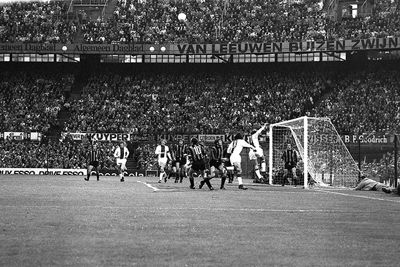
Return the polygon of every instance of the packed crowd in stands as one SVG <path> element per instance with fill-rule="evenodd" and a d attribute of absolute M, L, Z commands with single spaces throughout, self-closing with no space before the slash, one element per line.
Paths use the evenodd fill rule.
<path fill-rule="evenodd" d="M 69 91 L 74 80 L 73 75 L 61 74 L 39 74 L 23 72 L 12 73 L 4 71 L 0 76 L 0 131 L 46 132 L 52 124 L 58 124 L 59 111 L 64 108 L 69 115 L 62 130 L 73 132 L 121 132 L 145 135 L 152 134 L 204 133 L 213 134 L 232 134 L 239 131 L 245 132 L 266 122 L 273 123 L 305 115 L 324 117 L 330 117 L 340 133 L 369 132 L 394 132 L 399 130 L 400 120 L 400 93 L 398 86 L 400 80 L 398 71 L 384 69 L 371 71 L 361 70 L 335 72 L 309 69 L 288 71 L 283 70 L 243 72 L 235 71 L 220 73 L 202 71 L 183 73 L 159 73 L 139 72 L 131 74 L 100 73 L 90 76 L 84 86 L 79 98 L 65 98 L 65 91 Z"/>
<path fill-rule="evenodd" d="M 283 2 L 278 0 L 268 1 L 259 0 L 209 1 L 194 0 L 184 1 L 151 1 L 119 0 L 112 18 L 105 20 L 99 19 L 83 25 L 84 40 L 89 43 L 118 43 L 141 42 L 145 43 L 180 42 L 200 43 L 215 42 L 257 42 L 315 40 L 364 38 L 394 36 L 400 36 L 400 25 L 399 12 L 392 8 L 387 1 L 377 1 L 374 12 L 368 16 L 358 16 L 354 18 L 350 15 L 338 21 L 332 19 L 321 6 L 321 1 L 311 0 L 300 2 Z M 178 13 L 184 13 L 188 17 L 183 22 L 178 20 Z"/>
<path fill-rule="evenodd" d="M 68 43 L 76 41 L 90 43 L 124 43 L 139 42 L 143 43 L 184 42 L 196 43 L 219 42 L 255 42 L 344 39 L 395 36 L 400 36 L 400 14 L 395 5 L 395 1 L 385 0 L 375 1 L 374 9 L 371 14 L 353 17 L 350 12 L 342 19 L 334 20 L 321 5 L 321 1 L 313 0 L 283 2 L 279 0 L 268 1 L 260 0 L 203 1 L 205 0 L 167 1 L 118 0 L 112 16 L 108 18 L 102 17 L 90 18 L 80 10 L 76 10 L 75 16 L 68 16 L 69 1 L 19 2 L 0 6 L 0 42 L 11 42 Z M 186 13 L 186 21 L 178 21 L 178 13 Z"/>
<path fill-rule="evenodd" d="M 73 77 L 69 75 L 59 74 L 40 74 L 32 72 L 1 72 L 0 77 L 0 131 L 41 132 L 45 132 L 49 129 L 51 125 L 57 123 L 58 114 L 65 101 L 64 91 L 69 91 L 73 81 Z"/>
<path fill-rule="evenodd" d="M 84 142 L 72 142 L 66 138 L 63 140 L 56 139 L 42 140 L 40 142 L 26 141 L 0 140 L 0 168 L 18 167 L 19 168 L 52 168 L 77 169 L 86 168 L 88 148 L 88 144 Z M 114 158 L 112 157 L 115 146 L 115 144 L 108 142 L 98 142 L 98 149 L 102 156 L 101 161 L 102 167 L 108 169 L 115 169 Z"/>
<path fill-rule="evenodd" d="M 135 74 L 131 76 L 111 75 L 104 75 L 100 74 L 92 76 L 83 90 L 81 98 L 70 102 L 71 119 L 67 122 L 68 130 L 74 132 L 84 132 L 95 129 L 101 132 L 124 132 L 146 134 L 163 133 L 167 134 L 182 133 L 233 133 L 237 131 L 247 131 L 255 125 L 260 125 L 266 121 L 275 122 L 299 116 L 308 110 L 312 108 L 314 99 L 319 97 L 324 89 L 324 76 L 317 73 L 301 72 L 290 74 L 283 72 L 261 72 L 244 74 L 240 73 L 223 74 L 205 73 L 177 74 L 163 73 L 155 75 L 148 73 Z"/>
<path fill-rule="evenodd" d="M 72 43 L 78 28 L 78 24 L 72 20 L 67 20 L 68 1 L 48 1 L 44 2 L 16 2 L 0 6 L 0 42 L 20 42 L 43 43 Z"/>
<path fill-rule="evenodd" d="M 400 131 L 400 91 L 398 87 L 400 81 L 400 77 L 398 71 L 381 70 L 374 71 L 360 71 L 349 73 L 339 75 L 335 81 L 330 81 L 332 89 L 324 98 L 315 109 L 314 116 L 325 116 L 330 117 L 341 133 L 350 133 L 354 132 L 369 133 L 374 131 L 379 132 L 391 133 Z"/>

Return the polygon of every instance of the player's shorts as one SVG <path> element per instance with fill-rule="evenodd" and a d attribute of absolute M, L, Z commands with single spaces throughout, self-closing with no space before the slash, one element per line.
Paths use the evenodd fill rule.
<path fill-rule="evenodd" d="M 122 169 L 126 169 L 126 164 L 127 160 L 125 159 L 123 159 L 117 158 L 116 163 L 119 167 L 120 165 Z"/>
<path fill-rule="evenodd" d="M 168 159 L 166 158 L 161 158 L 158 160 L 158 164 L 161 169 L 164 169 L 167 165 L 167 163 Z"/>
<path fill-rule="evenodd" d="M 232 167 L 234 162 L 235 162 L 240 164 L 241 162 L 241 156 L 239 155 L 231 155 L 230 160 Z"/>
<path fill-rule="evenodd" d="M 262 148 L 257 148 L 257 150 L 256 151 L 250 150 L 249 155 L 249 159 L 252 160 L 257 160 L 255 159 L 260 158 L 264 156 L 264 154 Z"/>
<path fill-rule="evenodd" d="M 97 168 L 99 165 L 99 161 L 92 161 L 87 165 L 90 166 L 94 166 L 92 167 Z"/>
<path fill-rule="evenodd" d="M 285 163 L 285 169 L 290 170 L 292 170 L 294 167 L 295 169 L 297 164 L 289 163 Z"/>
<path fill-rule="evenodd" d="M 231 163 L 229 159 L 224 161 L 224 166 L 226 167 L 230 167 L 231 165 Z"/>
<path fill-rule="evenodd" d="M 221 161 L 211 160 L 210 161 L 210 167 L 214 167 L 218 169 L 219 169 L 222 163 Z"/>
<path fill-rule="evenodd" d="M 240 162 L 235 161 L 237 162 L 231 162 L 234 169 L 235 172 L 236 170 L 237 174 L 241 174 L 242 172 L 241 166 L 241 162 L 239 161 Z"/>
<path fill-rule="evenodd" d="M 174 161 L 173 161 L 172 165 L 175 166 L 176 166 L 177 163 L 181 164 L 180 165 L 180 166 L 184 166 L 185 165 L 187 161 L 186 162 L 186 158 L 180 158 L 182 159 L 177 159 Z"/>
<path fill-rule="evenodd" d="M 200 171 L 204 171 L 206 169 L 206 165 L 204 160 L 199 160 L 201 161 L 194 161 L 192 164 L 191 168 L 196 172 Z"/>

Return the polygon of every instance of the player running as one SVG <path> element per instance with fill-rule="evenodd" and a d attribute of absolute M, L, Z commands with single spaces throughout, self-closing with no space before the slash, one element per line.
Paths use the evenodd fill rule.
<path fill-rule="evenodd" d="M 120 142 L 119 147 L 117 147 L 114 153 L 114 157 L 116 158 L 116 162 L 121 182 L 124 182 L 124 172 L 126 169 L 126 165 L 127 159 L 129 155 L 129 151 L 124 142 Z"/>
<path fill-rule="evenodd" d="M 251 150 L 249 152 L 249 158 L 254 164 L 254 169 L 258 180 L 262 180 L 262 176 L 260 172 L 260 163 L 265 165 L 265 160 L 263 150 L 260 145 L 259 142 L 259 136 L 262 132 L 263 131 L 267 129 L 268 124 L 266 124 L 258 130 L 254 129 L 251 133 L 251 137 L 249 139 L 249 144 L 253 145 L 256 149 L 255 151 Z"/>
<path fill-rule="evenodd" d="M 186 159 L 187 147 L 184 143 L 183 140 L 179 140 L 178 144 L 175 145 L 172 150 L 173 152 L 173 160 L 172 164 L 173 168 L 173 172 L 175 173 L 175 183 L 179 183 L 178 182 L 182 183 L 184 175 L 185 175 L 185 169 L 184 167 L 186 163 Z"/>
<path fill-rule="evenodd" d="M 100 161 L 99 163 L 100 154 L 98 150 L 97 149 L 97 145 L 96 143 L 92 145 L 91 144 L 90 149 L 87 155 L 87 163 L 88 161 L 87 168 L 87 177 L 83 179 L 86 181 L 89 181 L 92 169 L 95 169 L 97 178 L 97 181 L 99 181 L 99 177 Z"/>
<path fill-rule="evenodd" d="M 207 184 L 210 190 L 214 190 L 210 182 L 210 179 L 205 176 L 206 165 L 205 162 L 205 156 L 204 147 L 200 145 L 197 138 L 192 138 L 191 141 L 191 145 L 188 150 L 189 152 L 189 157 L 191 164 L 191 166 L 189 172 L 190 187 L 191 189 L 195 189 L 194 182 L 194 173 L 197 173 L 198 176 L 203 178 L 203 179 L 200 183 L 199 188 L 201 189 L 204 184 Z"/>
<path fill-rule="evenodd" d="M 239 133 L 235 135 L 235 140 L 229 144 L 227 152 L 231 154 L 230 157 L 230 161 L 232 165 L 234 168 L 234 176 L 237 177 L 238 183 L 239 184 L 238 188 L 243 190 L 247 190 L 247 188 L 243 186 L 243 182 L 241 176 L 242 172 L 241 163 L 241 156 L 240 154 L 243 148 L 250 148 L 255 151 L 256 149 L 255 147 L 249 144 L 244 140 L 243 141 L 243 136 Z"/>
<path fill-rule="evenodd" d="M 158 158 L 158 163 L 160 171 L 160 174 L 158 184 L 159 182 L 160 184 L 164 177 L 164 179 L 165 183 L 167 180 L 167 176 L 165 172 L 165 171 L 167 164 L 168 161 L 170 157 L 170 152 L 169 147 L 165 144 L 167 143 L 165 139 L 161 139 L 161 144 L 156 147 L 155 155 L 156 154 Z"/>
<path fill-rule="evenodd" d="M 220 189 L 224 190 L 225 189 L 224 185 L 226 180 L 227 175 L 227 171 L 224 163 L 226 159 L 224 157 L 224 152 L 222 140 L 218 139 L 214 141 L 214 145 L 211 149 L 210 168 L 210 179 L 214 178 L 218 172 L 221 176 L 221 182 Z"/>

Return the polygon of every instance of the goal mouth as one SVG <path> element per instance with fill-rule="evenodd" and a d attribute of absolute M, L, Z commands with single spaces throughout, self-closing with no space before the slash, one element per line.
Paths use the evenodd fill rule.
<path fill-rule="evenodd" d="M 329 118 L 303 117 L 281 122 L 270 125 L 269 156 L 269 179 L 270 184 L 291 184 L 298 185 L 302 184 L 306 188 L 311 186 L 326 187 L 354 187 L 358 181 L 359 170 L 357 165 L 341 138 L 336 129 Z M 287 145 L 290 144 L 294 152 L 287 152 Z"/>

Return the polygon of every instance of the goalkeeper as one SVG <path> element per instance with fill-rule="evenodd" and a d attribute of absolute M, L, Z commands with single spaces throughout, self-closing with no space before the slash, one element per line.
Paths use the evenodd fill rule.
<path fill-rule="evenodd" d="M 290 180 L 288 179 L 289 173 L 291 173 L 293 178 L 294 184 L 297 185 L 297 180 L 296 169 L 298 160 L 297 153 L 296 151 L 292 149 L 291 143 L 287 143 L 287 148 L 283 153 L 281 158 L 284 162 L 284 172 L 282 186 L 284 186 L 286 180 L 291 184 Z"/>

